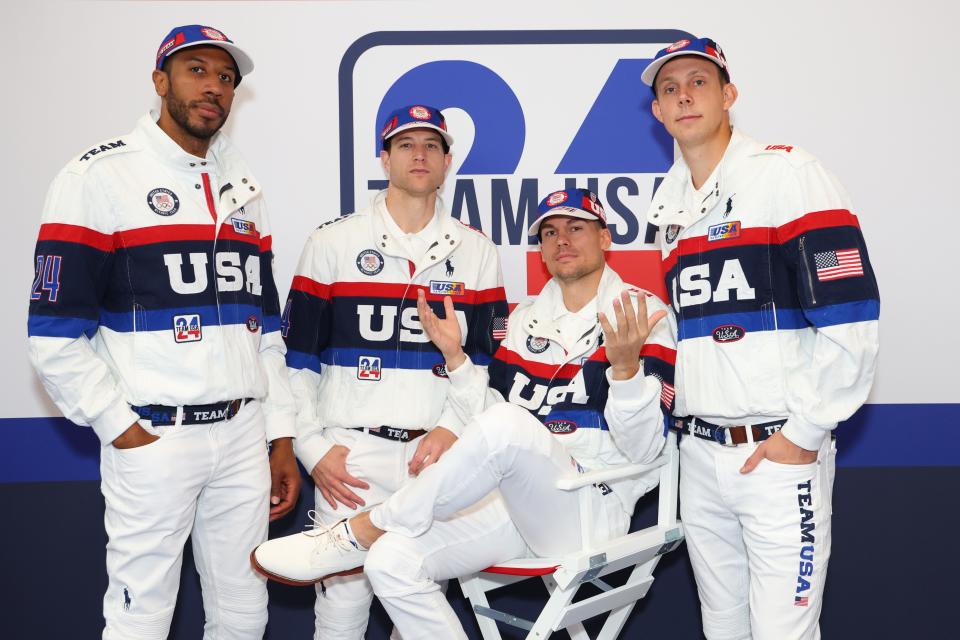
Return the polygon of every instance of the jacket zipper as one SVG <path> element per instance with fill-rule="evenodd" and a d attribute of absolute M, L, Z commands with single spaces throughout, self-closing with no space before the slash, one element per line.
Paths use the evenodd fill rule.
<path fill-rule="evenodd" d="M 202 173 L 201 176 L 208 210 L 215 224 L 217 220 L 217 216 L 211 186 L 209 175 L 206 173 Z"/>
<path fill-rule="evenodd" d="M 211 263 L 214 273 L 213 289 L 216 303 L 218 322 L 222 324 L 223 320 L 221 314 L 219 292 L 216 277 L 216 249 L 219 233 L 219 227 L 217 224 L 217 215 L 210 179 L 208 173 L 201 173 L 203 188 L 208 210 L 213 220 L 214 228 L 214 235 L 213 246 L 211 250 Z"/>
<path fill-rule="evenodd" d="M 813 279 L 810 269 L 805 248 L 805 236 L 801 236 L 799 244 L 799 247 L 803 269 L 806 278 L 812 304 L 817 304 L 816 295 L 815 295 Z"/>

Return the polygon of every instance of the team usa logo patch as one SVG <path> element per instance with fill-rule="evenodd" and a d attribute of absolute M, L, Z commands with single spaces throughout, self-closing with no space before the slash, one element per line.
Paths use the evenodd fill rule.
<path fill-rule="evenodd" d="M 465 284 L 462 282 L 446 281 L 440 281 L 430 280 L 430 295 L 455 296 L 462 296 L 466 294 Z"/>
<path fill-rule="evenodd" d="M 374 381 L 380 381 L 382 372 L 381 363 L 381 357 L 362 355 L 358 358 L 357 380 Z"/>
<path fill-rule="evenodd" d="M 567 193 L 563 191 L 553 192 L 549 197 L 548 195 L 546 202 L 548 206 L 556 206 L 564 202 L 568 199 Z"/>
<path fill-rule="evenodd" d="M 250 315 L 247 319 L 245 324 L 247 329 L 252 333 L 256 333 L 260 327 L 260 323 L 258 317 L 254 315 Z"/>
<path fill-rule="evenodd" d="M 690 45 L 691 41 L 688 39 L 682 39 L 667 47 L 666 52 L 669 53 L 682 49 Z"/>
<path fill-rule="evenodd" d="M 573 433 L 578 430 L 578 426 L 574 421 L 559 419 L 557 420 L 551 420 L 544 423 L 547 428 L 552 434 L 559 435 L 564 435 Z"/>
<path fill-rule="evenodd" d="M 741 225 L 740 221 L 731 221 L 715 225 L 709 226 L 707 236 L 708 242 L 738 238 L 740 237 L 741 229 Z"/>
<path fill-rule="evenodd" d="M 432 373 L 436 376 L 442 378 L 446 378 L 448 377 L 445 365 L 445 363 L 438 363 L 432 367 Z"/>
<path fill-rule="evenodd" d="M 549 339 L 541 337 L 532 336 L 528 336 L 526 343 L 527 349 L 532 353 L 537 354 L 545 352 L 549 346 Z"/>
<path fill-rule="evenodd" d="M 744 328 L 737 325 L 730 324 L 717 327 L 713 330 L 713 340 L 718 343 L 726 343 L 739 341 L 745 336 L 746 332 Z"/>
<path fill-rule="evenodd" d="M 366 275 L 372 276 L 378 274 L 383 270 L 384 262 L 383 256 L 378 251 L 371 249 L 362 251 L 357 257 L 356 264 L 359 270 Z"/>
<path fill-rule="evenodd" d="M 211 40 L 224 41 L 228 40 L 226 36 L 217 30 L 209 27 L 205 27 L 201 29 L 201 33 Z"/>
<path fill-rule="evenodd" d="M 675 242 L 679 235 L 681 229 L 681 225 L 667 225 L 665 232 L 665 241 L 667 244 L 671 244 Z"/>
<path fill-rule="evenodd" d="M 259 235 L 254 222 L 233 218 L 231 221 L 234 231 L 238 234 L 257 238 Z"/>
<path fill-rule="evenodd" d="M 176 343 L 196 342 L 202 340 L 202 328 L 200 314 L 182 314 L 173 317 L 174 337 Z"/>
<path fill-rule="evenodd" d="M 410 116 L 418 120 L 430 120 L 432 116 L 432 112 L 424 106 L 417 105 L 410 108 L 409 112 Z"/>
<path fill-rule="evenodd" d="M 179 200 L 175 193 L 168 189 L 164 188 L 157 188 L 150 191 L 147 196 L 147 202 L 149 206 L 157 215 L 166 216 L 172 216 L 179 210 Z"/>

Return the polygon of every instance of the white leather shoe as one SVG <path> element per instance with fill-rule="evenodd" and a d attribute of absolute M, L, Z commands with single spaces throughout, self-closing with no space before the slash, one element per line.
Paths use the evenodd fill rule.
<path fill-rule="evenodd" d="M 312 529 L 292 535 L 266 541 L 251 552 L 251 562 L 255 570 L 273 581 L 295 586 L 306 586 L 314 584 L 331 575 L 344 573 L 362 566 L 367 552 L 358 548 L 347 531 L 346 521 L 342 520 L 331 527 L 316 526 Z M 315 520 L 315 515 L 311 511 L 310 518 Z"/>

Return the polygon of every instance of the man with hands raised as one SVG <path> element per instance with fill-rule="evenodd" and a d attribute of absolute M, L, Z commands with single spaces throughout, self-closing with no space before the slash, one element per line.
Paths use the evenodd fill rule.
<path fill-rule="evenodd" d="M 366 575 L 403 638 L 466 638 L 437 582 L 524 555 L 557 556 L 582 548 L 581 523 L 585 518 L 598 541 L 626 533 L 636 500 L 656 484 L 656 477 L 641 476 L 564 492 L 555 486 L 561 477 L 624 463 L 652 462 L 664 446 L 664 407 L 671 399 L 673 348 L 664 306 L 654 297 L 627 285 L 605 264 L 604 251 L 612 244 L 603 209 L 595 194 L 579 188 L 552 193 L 543 200 L 529 233 L 540 237 L 541 256 L 552 277 L 538 297 L 520 304 L 510 316 L 505 338 L 487 369 L 477 365 L 464 349 L 453 296 L 443 298 L 443 315 L 420 291 L 416 310 L 424 330 L 443 355 L 451 385 L 447 399 L 465 425 L 458 439 L 442 457 L 382 503 L 319 535 L 304 533 L 267 542 L 253 551 L 255 565 L 270 578 L 305 584 L 363 564 Z"/>

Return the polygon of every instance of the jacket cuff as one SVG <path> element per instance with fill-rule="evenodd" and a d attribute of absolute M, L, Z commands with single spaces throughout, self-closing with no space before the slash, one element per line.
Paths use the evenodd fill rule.
<path fill-rule="evenodd" d="M 265 416 L 265 431 L 267 442 L 271 442 L 280 438 L 296 438 L 297 432 L 295 425 L 296 416 L 292 414 L 286 413 L 274 414 L 268 412 Z"/>
<path fill-rule="evenodd" d="M 458 390 L 468 388 L 473 382 L 477 375 L 482 375 L 482 369 L 473 363 L 468 354 L 464 363 L 463 363 L 453 371 L 447 371 L 447 376 L 450 383 L 453 388 Z"/>
<path fill-rule="evenodd" d="M 105 409 L 96 419 L 91 421 L 91 426 L 101 442 L 101 446 L 108 446 L 118 437 L 139 420 L 139 415 L 134 412 L 126 402 L 120 401 Z"/>
<path fill-rule="evenodd" d="M 294 439 L 294 450 L 297 457 L 306 470 L 310 475 L 317 464 L 332 448 L 335 444 L 324 437 L 321 431 L 305 437 L 301 436 Z"/>
<path fill-rule="evenodd" d="M 614 380 L 609 366 L 605 373 L 609 388 L 608 401 L 613 400 L 620 407 L 642 407 L 658 399 L 662 388 L 660 380 L 653 376 L 644 375 L 642 366 L 633 377 L 625 380 Z"/>
<path fill-rule="evenodd" d="M 797 416 L 791 416 L 780 432 L 795 445 L 810 451 L 818 451 L 823 441 L 836 426 L 836 424 L 824 426 L 812 424 Z"/>
<path fill-rule="evenodd" d="M 454 433 L 458 438 L 461 436 L 464 429 L 464 425 L 455 412 L 450 406 L 445 406 L 435 426 L 440 426 L 445 428 Z"/>

